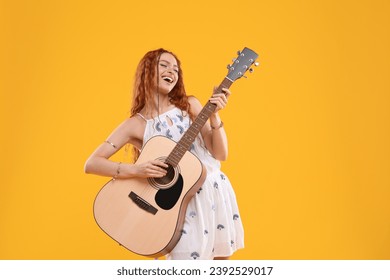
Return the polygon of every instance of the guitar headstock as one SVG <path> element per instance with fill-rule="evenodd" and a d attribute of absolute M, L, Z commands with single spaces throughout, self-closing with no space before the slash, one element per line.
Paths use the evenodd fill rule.
<path fill-rule="evenodd" d="M 257 66 L 260 64 L 255 60 L 258 58 L 258 54 L 253 51 L 250 49 L 245 47 L 242 51 L 238 51 L 238 57 L 234 59 L 233 60 L 233 64 L 227 66 L 228 68 L 228 74 L 226 78 L 234 82 L 236 80 L 242 77 L 247 77 L 243 75 L 246 73 L 244 72 L 248 71 L 253 72 L 253 68 L 249 68 L 253 65 Z"/>

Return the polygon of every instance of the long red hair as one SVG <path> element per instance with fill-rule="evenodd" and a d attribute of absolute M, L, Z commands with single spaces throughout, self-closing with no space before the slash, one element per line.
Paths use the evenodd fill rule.
<path fill-rule="evenodd" d="M 183 111 L 187 112 L 192 117 L 190 113 L 190 105 L 185 90 L 183 79 L 183 73 L 181 67 L 181 63 L 177 56 L 171 52 L 161 48 L 146 53 L 139 63 L 136 70 L 133 91 L 133 97 L 131 111 L 131 117 L 135 115 L 145 108 L 147 112 L 151 112 L 155 108 L 150 106 L 154 106 L 154 93 L 152 89 L 156 86 L 158 75 L 158 64 L 160 56 L 164 53 L 169 53 L 176 59 L 179 72 L 178 75 L 178 80 L 175 86 L 168 95 L 170 99 L 170 102 Z M 138 159 L 139 153 L 138 149 L 134 147 L 134 160 Z"/>

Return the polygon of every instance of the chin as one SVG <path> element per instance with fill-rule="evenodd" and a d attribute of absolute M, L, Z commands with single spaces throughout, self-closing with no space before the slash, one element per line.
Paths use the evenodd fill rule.
<path fill-rule="evenodd" d="M 169 94 L 173 89 L 173 86 L 172 88 L 170 87 L 159 87 L 159 93 L 165 94 Z"/>
<path fill-rule="evenodd" d="M 172 90 L 162 89 L 164 88 L 159 88 L 158 93 L 161 94 L 168 95 L 171 91 Z"/>

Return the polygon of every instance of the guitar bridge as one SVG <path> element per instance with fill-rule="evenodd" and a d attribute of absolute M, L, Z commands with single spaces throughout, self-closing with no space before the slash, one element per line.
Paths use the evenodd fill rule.
<path fill-rule="evenodd" d="M 130 199 L 138 206 L 142 209 L 154 215 L 157 213 L 158 209 L 157 209 L 151 205 L 150 204 L 135 193 L 131 191 L 131 192 L 129 195 Z"/>

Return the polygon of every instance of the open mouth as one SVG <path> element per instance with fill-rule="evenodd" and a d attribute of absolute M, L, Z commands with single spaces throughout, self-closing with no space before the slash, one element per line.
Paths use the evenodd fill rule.
<path fill-rule="evenodd" d="M 171 84 L 173 83 L 174 79 L 170 77 L 166 76 L 163 76 L 162 79 L 167 82 Z"/>

